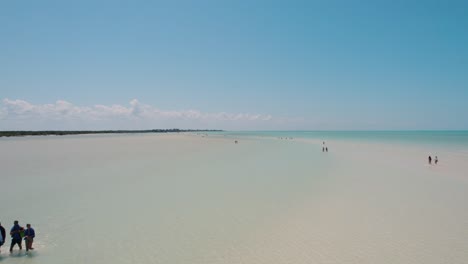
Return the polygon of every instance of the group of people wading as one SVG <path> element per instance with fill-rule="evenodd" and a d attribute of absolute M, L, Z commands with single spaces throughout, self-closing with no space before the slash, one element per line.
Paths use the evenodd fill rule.
<path fill-rule="evenodd" d="M 438 158 L 436 155 L 434 159 L 434 164 L 437 165 L 438 163 Z M 432 158 L 430 155 L 428 158 L 428 163 L 431 164 L 432 164 Z"/>
<path fill-rule="evenodd" d="M 35 235 L 35 232 L 31 225 L 29 224 L 26 225 L 26 230 L 25 228 L 20 226 L 17 220 L 15 220 L 14 225 L 11 229 L 10 234 L 12 239 L 11 242 L 10 249 L 10 253 L 12 252 L 15 245 L 18 245 L 20 250 L 22 250 L 22 241 L 24 238 L 26 246 L 26 251 L 32 250 L 34 249 L 32 246 Z M 0 247 L 5 243 L 6 239 L 6 232 L 4 228 L 0 222 Z"/>
<path fill-rule="evenodd" d="M 328 152 L 328 148 L 325 144 L 325 141 L 323 141 L 322 148 L 322 152 Z"/>

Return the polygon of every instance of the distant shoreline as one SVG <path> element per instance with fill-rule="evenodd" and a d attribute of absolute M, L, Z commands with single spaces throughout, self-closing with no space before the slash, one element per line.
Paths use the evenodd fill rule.
<path fill-rule="evenodd" d="M 75 131 L 61 130 L 32 131 L 0 131 L 0 137 L 10 137 L 33 136 L 43 136 L 54 135 L 58 136 L 69 135 L 92 134 L 117 134 L 140 133 L 170 133 L 193 132 L 221 132 L 224 130 L 214 130 L 204 129 L 200 130 L 196 129 L 153 129 L 149 130 L 79 130 Z"/>

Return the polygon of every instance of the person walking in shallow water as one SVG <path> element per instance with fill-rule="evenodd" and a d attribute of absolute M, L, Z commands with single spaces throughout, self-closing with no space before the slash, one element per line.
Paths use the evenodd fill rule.
<path fill-rule="evenodd" d="M 24 234 L 25 236 L 26 250 L 27 251 L 35 249 L 32 247 L 34 236 L 35 238 L 35 232 L 33 228 L 32 228 L 30 224 L 27 224 L 27 229 L 26 229 Z"/>
<path fill-rule="evenodd" d="M 438 158 L 439 157 L 435 156 L 435 159 L 434 162 L 436 166 L 438 163 Z"/>
<path fill-rule="evenodd" d="M 24 230 L 24 228 L 20 226 L 19 225 L 17 220 L 15 220 L 14 223 L 14 225 L 11 230 L 10 234 L 12 238 L 10 249 L 10 254 L 13 250 L 13 248 L 17 243 L 18 245 L 20 250 L 22 250 L 22 240 L 20 232 Z"/>
<path fill-rule="evenodd" d="M 428 158 L 428 163 L 431 164 L 432 164 L 432 158 L 430 155 Z"/>

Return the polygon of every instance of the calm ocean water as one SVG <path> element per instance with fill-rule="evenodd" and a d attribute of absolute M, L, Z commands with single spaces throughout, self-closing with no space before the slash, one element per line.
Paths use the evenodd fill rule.
<path fill-rule="evenodd" d="M 228 131 L 219 133 L 229 136 L 249 136 L 272 137 L 283 137 L 306 138 L 322 140 L 341 140 L 364 141 L 387 143 L 416 144 L 418 145 L 442 147 L 447 147 L 459 149 L 468 149 L 468 131 Z"/>
<path fill-rule="evenodd" d="M 427 165 L 424 152 L 422 160 L 406 151 L 405 144 L 436 145 L 454 147 L 467 146 L 467 132 L 222 132 L 218 136 L 149 134 L 141 135 L 102 135 L 7 138 L 0 139 L 0 182 L 2 197 L 0 201 L 0 222 L 8 230 L 16 219 L 23 225 L 30 222 L 36 230 L 35 251 L 27 254 L 16 249 L 12 255 L 8 254 L 9 236 L 0 255 L 0 263 L 17 264 L 102 263 L 106 264 L 159 263 L 229 264 L 233 263 L 274 264 L 344 263 L 348 264 L 381 263 L 468 263 L 468 191 L 467 168 L 463 160 L 449 160 L 446 155 L 437 167 Z M 344 149 L 323 154 L 315 145 L 299 140 L 263 140 L 258 137 L 285 137 L 376 142 L 397 142 L 388 153 L 372 153 L 372 147 L 363 146 L 357 153 Z M 232 139 L 242 136 L 252 138 L 235 144 Z"/>

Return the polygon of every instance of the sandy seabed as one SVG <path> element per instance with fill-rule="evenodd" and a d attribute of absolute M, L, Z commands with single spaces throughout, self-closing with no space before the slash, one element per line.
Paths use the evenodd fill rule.
<path fill-rule="evenodd" d="M 100 135 L 49 137 L 0 138 L 0 222 L 8 230 L 17 218 L 22 225 L 31 222 L 37 233 L 34 252 L 27 254 L 16 249 L 12 255 L 7 253 L 9 240 L 1 247 L 0 262 L 5 263 L 176 263 L 295 263 L 468 263 L 468 151 L 374 142 L 328 141 L 329 153 L 321 153 L 321 140 L 303 139 L 286 140 L 252 137 L 233 138 L 220 135 L 174 134 L 151 135 Z M 439 165 L 427 165 L 428 154 L 439 157 Z"/>

